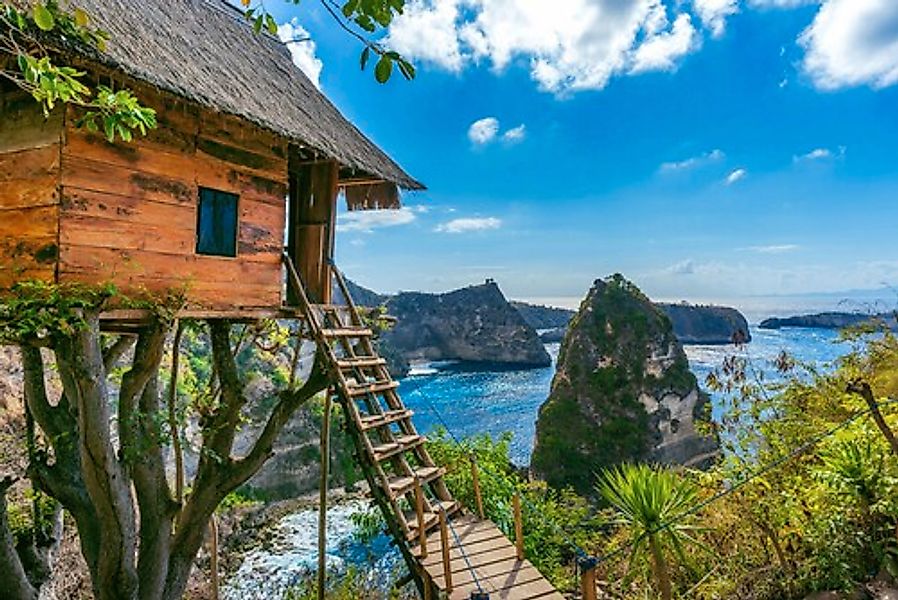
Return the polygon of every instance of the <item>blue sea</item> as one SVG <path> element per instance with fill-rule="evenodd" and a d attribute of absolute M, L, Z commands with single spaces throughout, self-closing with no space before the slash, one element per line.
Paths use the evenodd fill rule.
<path fill-rule="evenodd" d="M 417 366 L 401 383 L 400 392 L 406 404 L 415 411 L 414 421 L 419 430 L 426 433 L 441 425 L 458 437 L 487 433 L 496 436 L 506 432 L 512 432 L 511 456 L 516 465 L 528 465 L 533 446 L 538 409 L 548 396 L 559 346 L 551 343 L 546 347 L 553 359 L 552 367 L 523 370 L 473 368 L 468 365 L 453 363 L 435 363 Z M 850 349 L 846 343 L 838 341 L 838 332 L 831 330 L 794 328 L 767 330 L 751 327 L 752 341 L 739 349 L 731 345 L 721 346 L 690 345 L 685 348 L 692 369 L 701 386 L 709 373 L 720 366 L 726 357 L 737 353 L 750 358 L 753 368 L 774 376 L 772 361 L 783 351 L 798 360 L 824 367 L 831 365 Z M 720 399 L 711 394 L 715 416 L 720 414 Z"/>

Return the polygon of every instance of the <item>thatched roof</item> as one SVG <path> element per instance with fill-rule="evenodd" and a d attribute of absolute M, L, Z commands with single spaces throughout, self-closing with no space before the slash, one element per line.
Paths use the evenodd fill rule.
<path fill-rule="evenodd" d="M 408 189 L 423 189 L 422 185 L 408 174 L 345 118 L 293 63 L 285 45 L 268 34 L 255 34 L 240 11 L 223 0 L 78 0 L 75 4 L 88 12 L 97 24 L 112 36 L 101 60 L 135 78 L 218 111 L 239 116 L 340 162 L 343 166 Z"/>

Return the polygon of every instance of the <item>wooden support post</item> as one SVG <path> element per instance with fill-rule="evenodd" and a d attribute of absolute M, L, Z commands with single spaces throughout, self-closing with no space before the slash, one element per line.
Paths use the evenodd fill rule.
<path fill-rule="evenodd" d="M 472 479 L 477 511 L 480 519 L 485 519 L 485 514 L 483 504 L 478 471 L 476 460 L 472 457 L 471 461 L 472 471 Z"/>
<path fill-rule="evenodd" d="M 444 574 L 446 585 L 445 590 L 447 594 L 451 594 L 452 590 L 452 580 L 450 554 L 450 544 L 446 511 L 441 507 L 439 511 L 440 530 L 441 534 L 442 558 Z"/>
<path fill-rule="evenodd" d="M 524 560 L 524 549 L 523 528 L 521 506 L 520 493 L 516 492 L 513 497 L 514 522 L 515 534 L 515 542 L 517 558 L 519 560 Z"/>
<path fill-rule="evenodd" d="M 433 586 L 432 581 L 428 572 L 422 567 L 422 575 L 424 590 L 424 600 L 433 600 Z"/>
<path fill-rule="evenodd" d="M 219 568 L 218 561 L 219 547 L 217 517 L 213 514 L 210 521 L 210 564 L 211 586 L 211 594 L 212 600 L 219 600 L 219 577 L 218 572 Z"/>
<path fill-rule="evenodd" d="M 597 600 L 596 577 L 596 559 L 592 557 L 580 558 L 579 563 L 581 574 L 580 580 L 581 592 L 581 596 L 583 600 Z"/>
<path fill-rule="evenodd" d="M 319 499 L 318 542 L 318 551 L 317 596 L 319 600 L 324 600 L 326 584 L 326 552 L 327 500 L 329 465 L 330 417 L 332 397 L 331 391 L 329 388 L 326 393 L 322 419 L 320 448 L 321 452 L 321 465 Z"/>
<path fill-rule="evenodd" d="M 427 531 L 424 513 L 424 495 L 420 480 L 416 476 L 415 481 L 416 514 L 418 522 L 418 530 L 420 550 L 420 555 L 422 559 L 427 557 L 428 553 L 427 548 Z"/>

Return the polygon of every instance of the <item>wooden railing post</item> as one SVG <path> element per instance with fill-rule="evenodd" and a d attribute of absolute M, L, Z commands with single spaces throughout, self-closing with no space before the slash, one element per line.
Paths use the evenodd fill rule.
<path fill-rule="evenodd" d="M 422 575 L 424 590 L 424 600 L 433 600 L 433 586 L 431 578 L 428 572 L 422 566 Z"/>
<path fill-rule="evenodd" d="M 424 513 L 424 493 L 419 478 L 415 477 L 415 484 L 416 515 L 418 522 L 418 530 L 420 550 L 420 556 L 422 559 L 427 557 L 428 553 L 427 546 L 427 531 Z"/>
<path fill-rule="evenodd" d="M 447 594 L 451 594 L 452 590 L 452 580 L 450 554 L 450 545 L 446 512 L 441 506 L 439 510 L 439 515 L 442 550 L 442 558 L 445 582 L 445 590 Z"/>
<path fill-rule="evenodd" d="M 586 557 L 578 559 L 581 573 L 580 582 L 582 600 L 597 600 L 596 579 L 596 573 L 595 571 L 597 563 L 595 557 Z"/>
<path fill-rule="evenodd" d="M 210 536 L 210 563 L 211 585 L 211 596 L 213 600 L 219 600 L 219 542 L 217 517 L 213 514 L 209 522 Z"/>
<path fill-rule="evenodd" d="M 474 490 L 476 506 L 480 519 L 485 519 L 485 513 L 484 511 L 477 464 L 473 456 L 471 460 L 473 489 Z"/>
<path fill-rule="evenodd" d="M 518 560 L 524 560 L 524 549 L 523 528 L 520 493 L 516 492 L 513 497 L 514 522 L 516 554 Z"/>

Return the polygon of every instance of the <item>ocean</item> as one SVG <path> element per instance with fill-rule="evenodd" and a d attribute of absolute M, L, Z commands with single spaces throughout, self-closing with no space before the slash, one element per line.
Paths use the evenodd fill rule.
<path fill-rule="evenodd" d="M 482 433 L 497 436 L 505 432 L 512 432 L 511 459 L 519 466 L 528 466 L 534 443 L 535 426 L 539 408 L 548 396 L 559 348 L 558 343 L 545 346 L 553 360 L 552 366 L 538 369 L 518 370 L 496 367 L 476 370 L 469 365 L 448 362 L 417 365 L 401 383 L 399 391 L 407 405 L 415 411 L 414 422 L 419 431 L 426 433 L 441 425 L 459 438 Z M 708 374 L 719 367 L 727 356 L 738 354 L 748 357 L 754 368 L 775 377 L 772 362 L 783 350 L 796 359 L 825 367 L 849 350 L 848 345 L 838 341 L 838 332 L 832 330 L 790 328 L 778 330 L 767 330 L 751 327 L 752 341 L 738 349 L 734 346 L 690 345 L 685 347 L 691 368 L 702 387 Z M 711 392 L 713 415 L 719 417 L 721 410 L 720 398 Z"/>

